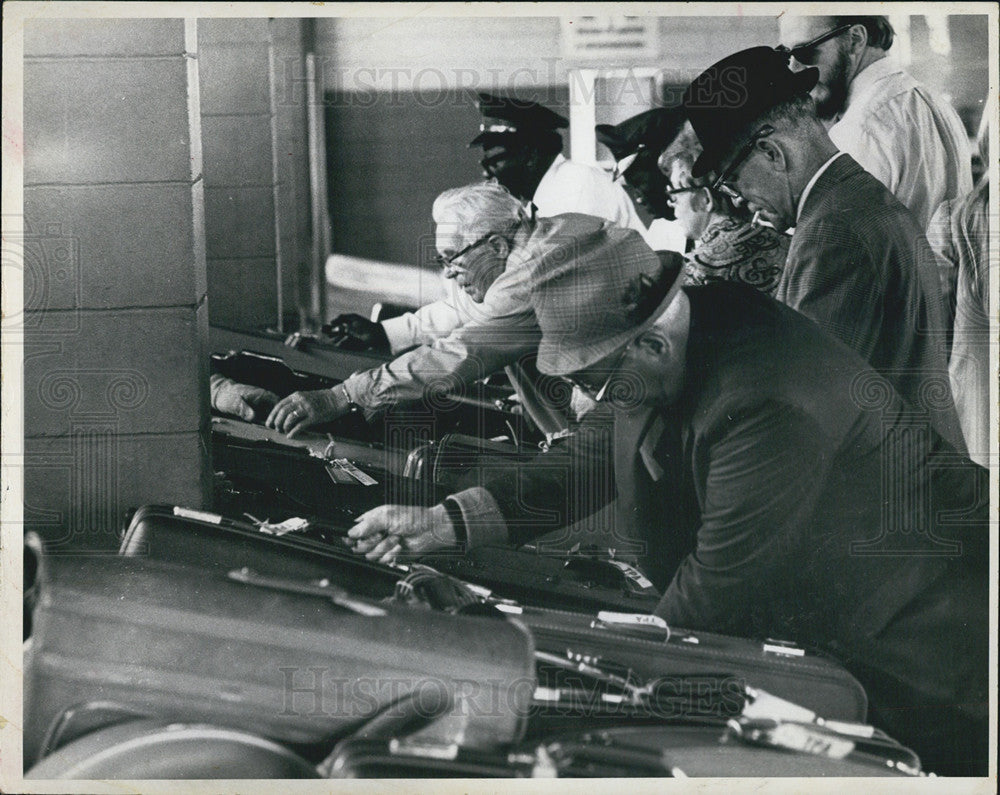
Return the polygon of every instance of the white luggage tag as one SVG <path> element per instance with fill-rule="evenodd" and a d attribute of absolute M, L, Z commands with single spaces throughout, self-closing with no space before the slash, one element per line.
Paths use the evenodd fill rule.
<path fill-rule="evenodd" d="M 360 469 L 345 458 L 335 459 L 327 466 L 327 470 L 336 482 L 339 482 L 332 469 L 336 469 L 347 474 L 356 481 L 366 486 L 377 485 L 378 481 Z"/>

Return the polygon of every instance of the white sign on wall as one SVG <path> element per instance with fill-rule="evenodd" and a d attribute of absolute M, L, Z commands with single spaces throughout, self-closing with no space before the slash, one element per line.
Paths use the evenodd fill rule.
<path fill-rule="evenodd" d="M 561 50 L 565 58 L 591 59 L 655 58 L 659 56 L 657 17 L 608 16 L 563 17 L 561 21 Z"/>

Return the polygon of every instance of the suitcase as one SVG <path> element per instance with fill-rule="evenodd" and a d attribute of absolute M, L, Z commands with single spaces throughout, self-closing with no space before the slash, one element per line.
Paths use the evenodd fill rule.
<path fill-rule="evenodd" d="M 350 738 L 339 743 L 319 769 L 330 778 L 503 778 L 744 777 L 910 777 L 920 775 L 920 760 L 908 749 L 886 738 L 872 743 L 838 737 L 818 740 L 807 749 L 798 743 L 797 725 L 784 724 L 778 737 L 784 744 L 773 746 L 747 743 L 729 726 L 703 722 L 688 721 L 656 726 L 627 726 L 548 737 L 537 745 L 525 744 L 503 751 L 483 751 L 400 740 Z"/>
<path fill-rule="evenodd" d="M 288 516 L 317 515 L 334 524 L 351 526 L 354 517 L 375 506 L 386 503 L 433 504 L 445 496 L 432 483 L 399 477 L 377 463 L 380 458 L 391 467 L 394 459 L 377 450 L 371 451 L 374 458 L 344 455 L 335 439 L 331 457 L 323 457 L 306 449 L 260 440 L 253 440 L 213 430 L 212 439 L 213 468 L 219 473 L 214 495 L 216 508 L 224 514 L 274 510 Z M 330 459 L 345 459 L 367 478 L 363 483 Z"/>
<path fill-rule="evenodd" d="M 25 779 L 48 780 L 98 780 L 119 779 L 142 780 L 180 779 L 314 779 L 320 777 L 315 767 L 286 748 L 255 735 L 231 729 L 206 725 L 169 724 L 161 721 L 135 720 L 99 729 L 71 742 L 49 755 L 25 773 Z"/>
<path fill-rule="evenodd" d="M 318 517 L 306 516 L 308 529 L 277 536 L 262 530 L 247 518 L 229 518 L 242 506 L 259 519 L 270 518 L 277 523 L 288 515 L 273 512 L 275 505 L 257 505 L 243 493 L 237 500 L 230 501 L 228 516 L 174 506 L 144 506 L 135 512 L 125 528 L 119 553 L 128 556 L 142 556 L 225 571 L 242 566 L 277 575 L 306 578 L 329 577 L 353 592 L 376 598 L 391 596 L 396 582 L 406 574 L 407 568 L 374 563 L 352 552 L 343 540 L 356 512 L 348 506 L 331 506 Z M 538 603 L 578 609 L 614 609 L 635 612 L 651 612 L 660 597 L 652 586 L 633 566 L 582 554 L 547 556 L 506 548 L 485 546 L 460 554 L 454 551 L 436 553 L 422 557 L 419 562 L 441 572 L 527 604 Z"/>
<path fill-rule="evenodd" d="M 543 438 L 525 419 L 520 406 L 511 400 L 512 389 L 478 383 L 464 386 L 461 390 L 445 395 L 436 395 L 425 404 L 415 402 L 391 408 L 381 417 L 368 423 L 360 411 L 355 410 L 329 423 L 315 426 L 312 430 L 363 442 L 386 443 L 387 428 L 401 429 L 416 422 L 434 438 L 455 432 L 487 437 L 510 436 L 528 443 L 536 443 Z M 297 391 L 331 388 L 342 380 L 292 369 L 281 357 L 245 350 L 211 355 L 211 370 L 241 383 L 249 384 L 267 389 L 282 397 Z M 371 366 L 380 364 L 376 359 Z"/>
<path fill-rule="evenodd" d="M 356 594 L 375 599 L 391 597 L 397 582 L 406 572 L 405 567 L 389 566 L 370 561 L 352 552 L 344 542 L 345 527 L 311 519 L 307 529 L 276 535 L 275 525 L 258 526 L 251 522 L 176 506 L 146 505 L 135 511 L 124 532 L 119 554 L 208 569 L 222 575 L 233 569 L 245 567 L 266 575 L 306 581 L 326 578 Z"/>
<path fill-rule="evenodd" d="M 421 557 L 420 562 L 459 579 L 487 587 L 500 596 L 528 605 L 543 605 L 570 610 L 609 608 L 629 612 L 653 612 L 661 597 L 650 581 L 635 567 L 623 561 L 611 559 L 605 554 L 568 553 L 557 555 L 540 554 L 531 550 L 489 545 L 475 547 L 460 555 L 450 550 Z"/>
<path fill-rule="evenodd" d="M 32 636 L 24 667 L 24 761 L 29 767 L 70 737 L 79 736 L 81 722 L 91 731 L 100 728 L 102 714 L 110 724 L 135 715 L 156 720 L 204 723 L 248 731 L 317 758 L 361 726 L 375 721 L 396 734 L 411 733 L 480 748 L 515 742 L 523 736 L 535 680 L 532 641 L 522 625 L 364 601 L 333 586 L 272 582 L 242 570 L 229 577 L 210 571 L 135 558 L 53 556 L 42 560 Z"/>
<path fill-rule="evenodd" d="M 539 669 L 540 686 L 553 682 L 560 687 L 568 672 L 587 681 L 586 670 L 596 669 L 631 683 L 647 684 L 659 700 L 652 710 L 654 718 L 670 718 L 692 714 L 712 714 L 723 719 L 742 711 L 747 688 L 759 689 L 829 720 L 863 724 L 867 716 L 867 696 L 861 684 L 835 660 L 781 640 L 756 640 L 669 627 L 656 616 L 610 612 L 588 613 L 500 604 L 498 608 L 527 625 L 534 638 L 536 651 L 548 656 L 550 664 Z M 559 719 L 561 710 L 555 709 L 552 717 Z M 587 687 L 593 688 L 593 676 Z"/>

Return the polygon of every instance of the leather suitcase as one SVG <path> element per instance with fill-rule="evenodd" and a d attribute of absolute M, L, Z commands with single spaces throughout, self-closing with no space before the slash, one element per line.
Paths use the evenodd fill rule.
<path fill-rule="evenodd" d="M 343 541 L 345 527 L 311 519 L 307 529 L 276 535 L 275 525 L 258 526 L 248 520 L 233 519 L 214 513 L 175 506 L 147 505 L 134 512 L 124 532 L 119 554 L 208 569 L 223 575 L 233 569 L 246 567 L 262 574 L 304 581 L 326 578 L 356 594 L 376 599 L 392 596 L 396 583 L 405 573 L 405 568 L 389 566 L 370 561 L 352 552 Z"/>
<path fill-rule="evenodd" d="M 336 587 L 255 580 L 242 571 L 237 579 L 206 570 L 135 558 L 51 556 L 42 560 L 30 647 L 24 656 L 24 757 L 26 768 L 70 738 L 129 717 L 212 724 L 251 732 L 306 754 L 326 755 L 333 744 L 372 720 L 390 724 L 393 730 L 481 748 L 518 741 L 524 733 L 535 680 L 532 641 L 522 625 L 372 602 L 349 595 Z"/>
<path fill-rule="evenodd" d="M 216 513 L 190 510 L 180 506 L 148 506 L 137 509 L 124 531 L 120 555 L 141 556 L 224 571 L 244 566 L 270 574 L 306 578 L 328 577 L 353 592 L 376 598 L 391 596 L 396 582 L 406 573 L 406 567 L 391 567 L 369 561 L 351 552 L 342 539 L 353 522 L 349 506 L 341 506 L 341 516 L 333 516 L 333 508 L 311 521 L 308 529 L 277 536 L 261 530 L 248 519 L 236 519 Z M 424 556 L 420 562 L 464 581 L 471 582 L 527 604 L 543 604 L 579 609 L 613 609 L 634 612 L 653 611 L 659 595 L 637 570 L 628 565 L 582 554 L 547 556 L 499 547 L 480 547 L 462 555 L 452 551 Z M 277 521 L 285 516 L 271 513 L 270 517 Z"/>
<path fill-rule="evenodd" d="M 432 505 L 444 496 L 432 483 L 397 476 L 392 470 L 399 457 L 376 447 L 361 455 L 356 444 L 350 451 L 334 440 L 332 453 L 327 457 L 303 447 L 280 444 L 264 439 L 251 439 L 221 431 L 213 424 L 212 445 L 213 467 L 220 475 L 215 488 L 215 504 L 220 512 L 226 514 L 274 510 L 288 516 L 317 515 L 334 524 L 350 526 L 355 516 L 373 507 L 388 502 Z M 354 478 L 331 459 L 345 459 L 375 483 L 362 482 Z"/>
<path fill-rule="evenodd" d="M 552 665 L 539 668 L 539 683 L 561 685 L 568 672 L 579 680 L 584 666 L 610 673 L 618 679 L 641 685 L 650 683 L 662 702 L 653 711 L 653 718 L 671 718 L 694 713 L 728 717 L 741 712 L 747 687 L 765 691 L 828 720 L 865 723 L 867 715 L 867 696 L 861 684 L 836 661 L 782 640 L 755 640 L 669 627 L 657 617 L 606 612 L 584 613 L 543 608 L 500 605 L 502 610 L 527 625 L 535 640 L 536 651 L 548 655 Z M 554 709 L 554 717 L 573 713 Z"/>
<path fill-rule="evenodd" d="M 911 751 L 888 739 L 877 742 L 855 742 L 841 737 L 807 746 L 799 745 L 801 726 L 785 723 L 775 737 L 791 740 L 778 747 L 746 743 L 724 724 L 687 721 L 655 726 L 620 726 L 608 729 L 564 734 L 499 752 L 479 751 L 404 740 L 347 739 L 338 744 L 319 769 L 330 778 L 603 778 L 648 777 L 696 778 L 705 777 L 911 777 L 920 775 L 920 762 Z"/>

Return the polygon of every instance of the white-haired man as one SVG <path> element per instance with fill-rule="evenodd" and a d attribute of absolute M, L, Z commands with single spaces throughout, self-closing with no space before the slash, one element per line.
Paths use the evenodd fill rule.
<path fill-rule="evenodd" d="M 265 424 L 292 436 L 309 426 L 335 419 L 357 405 L 370 418 L 398 403 L 421 400 L 430 394 L 455 389 L 534 356 L 541 336 L 530 301 L 532 272 L 543 272 L 550 263 L 576 262 L 582 264 L 596 261 L 611 269 L 631 260 L 654 265 L 660 261 L 638 232 L 595 217 L 571 213 L 548 218 L 527 218 L 520 202 L 499 184 L 485 182 L 445 191 L 436 199 L 433 210 L 437 260 L 456 287 L 450 297 L 385 324 L 392 337 L 408 347 L 417 346 L 385 364 L 354 375 L 331 389 L 297 392 L 276 403 Z M 230 390 L 245 389 L 242 385 L 230 385 Z"/>

